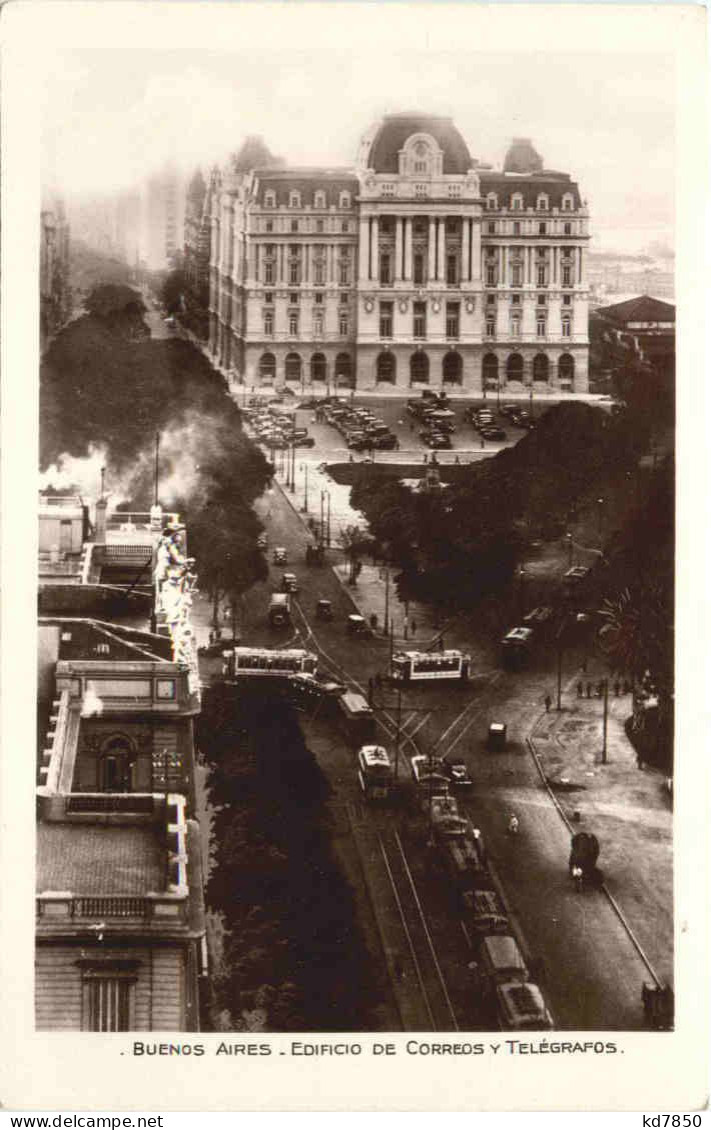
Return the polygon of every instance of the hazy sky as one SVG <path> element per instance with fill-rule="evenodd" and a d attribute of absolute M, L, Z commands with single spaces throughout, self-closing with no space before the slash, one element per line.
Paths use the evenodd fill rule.
<path fill-rule="evenodd" d="M 43 178 L 71 196 L 89 191 L 109 191 L 134 184 L 169 158 L 189 173 L 197 165 L 220 164 L 248 133 L 260 133 L 273 151 L 295 164 L 352 165 L 361 133 L 381 113 L 417 109 L 451 114 L 474 156 L 499 166 L 512 136 L 531 136 L 547 167 L 572 173 L 591 209 L 596 246 L 638 251 L 653 240 L 674 243 L 674 72 L 671 58 L 660 54 L 496 53 L 465 50 L 424 52 L 381 42 L 368 50 L 274 50 L 217 52 L 202 50 L 77 50 L 56 54 L 43 90 Z"/>

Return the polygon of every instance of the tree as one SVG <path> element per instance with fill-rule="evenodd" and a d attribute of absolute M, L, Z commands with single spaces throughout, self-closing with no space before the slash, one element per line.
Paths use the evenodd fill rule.
<path fill-rule="evenodd" d="M 179 268 L 168 273 L 162 284 L 161 291 L 161 300 L 169 314 L 180 313 L 184 308 L 184 296 L 188 288 L 187 278 L 183 269 Z"/>
<path fill-rule="evenodd" d="M 350 525 L 339 532 L 338 540 L 346 555 L 349 565 L 349 584 L 355 584 L 359 571 L 360 558 L 373 547 L 373 538 L 359 527 L 355 525 Z"/>

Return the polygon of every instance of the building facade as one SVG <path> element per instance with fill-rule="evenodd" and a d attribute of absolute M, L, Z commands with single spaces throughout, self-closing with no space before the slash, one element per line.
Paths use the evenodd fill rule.
<path fill-rule="evenodd" d="M 72 302 L 69 272 L 69 226 L 62 201 L 56 200 L 43 206 L 40 219 L 40 350 L 44 350 L 50 339 L 62 326 L 71 314 Z"/>
<path fill-rule="evenodd" d="M 587 282 L 588 215 L 576 184 L 566 173 L 547 171 L 528 139 L 515 139 L 500 172 L 474 159 L 450 118 L 399 113 L 386 117 L 365 134 L 354 169 L 257 168 L 238 172 L 230 169 L 214 182 L 211 196 L 210 301 L 210 349 L 218 364 L 247 386 L 402 388 L 449 385 L 466 391 L 535 385 L 579 391 L 587 391 Z"/>

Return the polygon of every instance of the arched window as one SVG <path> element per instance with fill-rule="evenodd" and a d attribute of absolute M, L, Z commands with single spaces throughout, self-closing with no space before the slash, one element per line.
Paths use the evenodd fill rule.
<path fill-rule="evenodd" d="M 100 790 L 107 792 L 127 792 L 132 790 L 132 769 L 136 756 L 134 745 L 126 735 L 119 734 L 111 737 L 105 742 L 101 750 L 99 762 L 99 776 Z"/>
<path fill-rule="evenodd" d="M 299 191 L 291 191 L 289 197 L 289 208 L 299 208 L 301 205 L 301 199 Z"/>
<path fill-rule="evenodd" d="M 335 365 L 335 378 L 337 384 L 349 386 L 353 386 L 352 369 L 352 363 L 350 355 L 346 353 L 339 353 L 336 358 Z"/>
<path fill-rule="evenodd" d="M 264 207 L 271 208 L 275 207 L 276 199 L 274 191 L 270 190 L 265 192 L 264 201 Z"/>
<path fill-rule="evenodd" d="M 266 353 L 262 355 L 259 364 L 259 375 L 261 383 L 273 383 L 276 373 L 276 361 L 275 356 L 271 353 Z"/>
<path fill-rule="evenodd" d="M 558 364 L 558 375 L 561 385 L 568 385 L 572 384 L 574 377 L 574 357 L 568 353 L 563 353 L 559 359 Z"/>
<path fill-rule="evenodd" d="M 574 199 L 571 193 L 565 193 L 562 199 L 562 207 L 563 211 L 572 211 L 574 207 Z"/>
<path fill-rule="evenodd" d="M 462 384 L 462 357 L 457 351 L 450 351 L 444 355 L 442 363 L 442 372 L 443 382 L 458 384 Z"/>
<path fill-rule="evenodd" d="M 326 207 L 326 199 L 325 194 L 321 189 L 315 193 L 314 198 L 314 207 L 318 209 L 322 209 Z"/>
<path fill-rule="evenodd" d="M 394 355 L 388 352 L 383 352 L 378 357 L 376 367 L 376 373 L 377 381 L 384 382 L 395 383 L 396 375 L 396 363 Z"/>
<path fill-rule="evenodd" d="M 498 383 L 499 363 L 496 354 L 489 353 L 484 356 L 482 364 L 482 374 L 483 384 L 485 388 L 496 387 Z"/>
<path fill-rule="evenodd" d="M 429 359 L 427 354 L 423 351 L 418 351 L 411 356 L 410 363 L 410 379 L 411 383 L 429 383 Z"/>
<path fill-rule="evenodd" d="M 533 366 L 533 381 L 547 382 L 549 377 L 549 361 L 547 355 L 540 353 L 534 357 Z"/>
<path fill-rule="evenodd" d="M 296 353 L 290 353 L 286 355 L 285 364 L 285 379 L 288 381 L 301 381 L 302 364 L 300 355 Z"/>
<path fill-rule="evenodd" d="M 514 353 L 508 356 L 506 367 L 506 373 L 507 381 L 523 381 L 524 364 L 522 354 Z"/>
<path fill-rule="evenodd" d="M 523 197 L 521 193 L 514 193 L 511 198 L 511 206 L 510 204 L 512 210 L 523 210 Z"/>
<path fill-rule="evenodd" d="M 311 381 L 326 381 L 326 356 L 322 353 L 317 353 L 312 356 L 310 365 Z"/>
<path fill-rule="evenodd" d="M 536 204 L 537 210 L 542 211 L 547 211 L 549 207 L 549 199 L 547 195 L 542 193 L 538 195 Z"/>
<path fill-rule="evenodd" d="M 498 199 L 496 193 L 488 193 L 486 200 L 486 206 L 487 210 L 498 210 Z"/>
<path fill-rule="evenodd" d="M 351 204 L 351 197 L 349 191 L 341 191 L 339 198 L 339 207 L 343 209 L 344 208 L 350 208 Z"/>

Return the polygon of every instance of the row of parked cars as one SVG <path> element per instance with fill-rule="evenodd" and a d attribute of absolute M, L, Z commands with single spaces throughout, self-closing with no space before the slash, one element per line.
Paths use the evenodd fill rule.
<path fill-rule="evenodd" d="M 329 404 L 323 410 L 323 419 L 338 430 L 345 440 L 348 448 L 354 451 L 381 450 L 395 450 L 399 448 L 399 442 L 386 423 L 366 408 L 347 405 Z"/>
<path fill-rule="evenodd" d="M 422 428 L 419 434 L 424 443 L 432 449 L 448 449 L 452 447 L 451 436 L 455 430 L 455 414 L 449 406 L 449 398 L 443 393 L 436 393 L 428 390 L 423 392 L 421 398 L 407 401 L 407 413 L 420 422 Z"/>
<path fill-rule="evenodd" d="M 255 439 L 269 447 L 278 449 L 296 446 L 312 447 L 316 444 L 314 438 L 310 436 L 306 428 L 296 428 L 294 412 L 281 408 L 277 403 L 261 407 L 242 408 L 242 413 Z"/>

